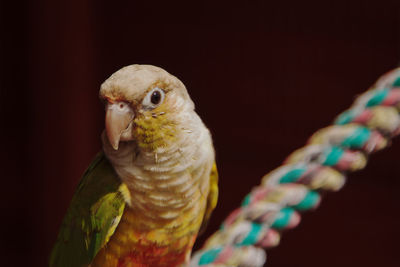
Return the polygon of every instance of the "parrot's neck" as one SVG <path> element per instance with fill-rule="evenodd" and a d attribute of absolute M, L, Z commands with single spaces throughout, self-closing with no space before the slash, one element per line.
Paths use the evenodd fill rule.
<path fill-rule="evenodd" d="M 140 149 L 136 142 L 122 142 L 118 150 L 113 150 L 103 133 L 103 150 L 121 179 L 128 187 L 130 194 L 129 206 L 135 211 L 146 217 L 143 222 L 148 228 L 157 228 L 160 222 L 166 223 L 176 220 L 185 211 L 189 210 L 193 213 L 201 214 L 204 210 L 204 205 L 194 206 L 196 202 L 205 203 L 204 199 L 208 193 L 209 174 L 214 160 L 214 153 L 210 133 L 197 115 L 191 117 L 191 121 L 186 121 L 183 127 L 179 127 L 180 131 L 174 141 L 164 147 L 151 150 Z"/>

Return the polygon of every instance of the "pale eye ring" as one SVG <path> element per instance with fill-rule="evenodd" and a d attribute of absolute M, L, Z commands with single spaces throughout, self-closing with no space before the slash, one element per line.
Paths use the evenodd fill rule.
<path fill-rule="evenodd" d="M 153 109 L 158 106 L 162 103 L 165 97 L 165 92 L 161 89 L 157 87 L 156 87 L 147 93 L 147 94 L 144 98 L 142 103 L 144 108 L 151 109 Z"/>

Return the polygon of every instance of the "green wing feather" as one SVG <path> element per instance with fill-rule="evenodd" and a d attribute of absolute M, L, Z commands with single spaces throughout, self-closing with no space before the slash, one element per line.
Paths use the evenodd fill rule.
<path fill-rule="evenodd" d="M 106 158 L 103 153 L 99 153 L 84 174 L 80 183 L 73 197 L 68 210 L 62 223 L 60 231 L 57 240 L 50 257 L 49 265 L 52 267 L 79 267 L 88 266 L 92 261 L 98 252 L 108 241 L 110 237 L 114 232 L 120 220 L 125 206 L 125 202 L 122 193 L 121 186 L 125 186 L 121 182 L 110 163 Z"/>
<path fill-rule="evenodd" d="M 214 210 L 217 204 L 218 196 L 218 173 L 215 161 L 214 163 L 210 173 L 210 180 L 209 193 L 207 197 L 206 211 L 205 212 L 201 227 L 200 226 L 199 234 L 202 234 L 205 230 L 207 226 L 213 210 Z"/>

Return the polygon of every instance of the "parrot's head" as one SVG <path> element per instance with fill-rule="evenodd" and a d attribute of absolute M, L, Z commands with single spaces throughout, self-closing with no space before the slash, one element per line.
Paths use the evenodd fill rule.
<path fill-rule="evenodd" d="M 119 70 L 113 74 L 101 86 L 100 93 L 100 97 L 104 102 L 106 111 L 105 122 L 105 132 L 109 143 L 114 150 L 118 150 L 121 142 L 128 143 L 133 142 L 140 148 L 153 150 L 156 148 L 161 148 L 166 146 L 174 141 L 182 130 L 182 122 L 189 113 L 194 111 L 194 105 L 189 96 L 185 87 L 181 81 L 161 68 L 149 65 L 130 65 Z"/>

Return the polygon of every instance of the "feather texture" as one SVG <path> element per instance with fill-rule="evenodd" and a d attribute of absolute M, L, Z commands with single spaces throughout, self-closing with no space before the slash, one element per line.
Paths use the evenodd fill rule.
<path fill-rule="evenodd" d="M 119 222 L 125 206 L 125 202 L 122 194 L 119 189 L 121 187 L 121 183 L 108 160 L 105 157 L 103 153 L 99 153 L 84 174 L 82 179 L 73 197 L 68 210 L 62 223 L 58 237 L 50 258 L 50 266 L 64 267 L 81 266 L 87 266 L 91 262 L 113 233 Z"/>
<path fill-rule="evenodd" d="M 200 228 L 204 228 L 217 202 L 218 190 L 217 184 L 218 178 L 212 141 L 210 133 L 194 110 L 194 106 L 182 82 L 162 69 L 147 65 L 131 65 L 118 71 L 101 85 L 100 96 L 107 103 L 106 118 L 106 129 L 102 136 L 104 154 L 99 155 L 86 172 L 74 196 L 64 221 L 50 260 L 50 267 L 73 267 L 159 267 L 186 266 L 189 261 L 191 250 Z M 152 99 L 152 93 L 156 91 L 159 95 Z"/>

